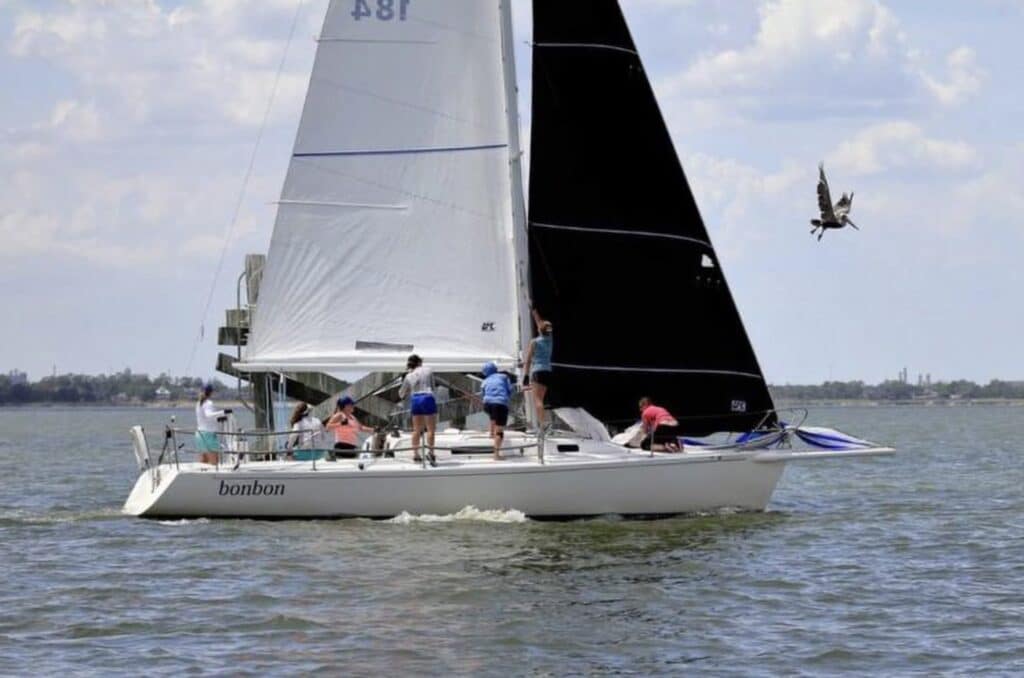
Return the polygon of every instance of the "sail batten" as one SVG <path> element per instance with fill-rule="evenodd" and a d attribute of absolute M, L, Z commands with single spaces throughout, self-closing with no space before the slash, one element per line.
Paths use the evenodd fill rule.
<path fill-rule="evenodd" d="M 696 238 L 670 233 L 650 231 L 640 231 L 621 229 L 598 227 L 572 226 L 566 225 L 531 222 L 530 226 L 534 228 L 541 228 L 611 235 L 622 235 L 634 237 L 667 238 L 666 239 L 690 242 L 707 248 L 712 249 L 710 242 Z"/>
<path fill-rule="evenodd" d="M 604 421 L 621 424 L 636 420 L 638 398 L 649 395 L 684 422 L 687 435 L 746 430 L 764 420 L 773 405 L 763 377 L 617 0 L 590 0 L 586 3 L 534 0 L 532 144 L 530 170 L 529 235 L 532 298 L 541 313 L 555 326 L 553 406 L 582 407 Z"/>
<path fill-rule="evenodd" d="M 533 47 L 538 48 L 568 48 L 591 49 L 602 49 L 616 51 L 635 56 L 639 55 L 635 50 L 615 45 L 592 43 L 533 43 Z"/>
<path fill-rule="evenodd" d="M 457 146 L 426 148 L 365 149 L 312 152 L 298 152 L 293 154 L 293 158 L 316 157 L 333 157 L 356 156 L 387 155 L 423 154 L 436 153 L 452 153 L 509 148 L 507 143 L 493 143 L 489 144 L 466 146 Z"/>

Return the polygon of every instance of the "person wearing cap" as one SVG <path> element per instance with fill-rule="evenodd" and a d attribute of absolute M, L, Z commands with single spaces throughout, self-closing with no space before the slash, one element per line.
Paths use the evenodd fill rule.
<path fill-rule="evenodd" d="M 483 366 L 482 373 L 484 377 L 481 388 L 484 409 L 490 418 L 490 434 L 494 442 L 494 460 L 502 460 L 500 449 L 503 442 L 504 428 L 507 424 L 509 412 L 509 405 L 512 392 L 511 381 L 507 375 L 498 371 L 496 364 L 492 362 L 488 362 Z"/>
<path fill-rule="evenodd" d="M 213 385 L 208 383 L 201 389 L 195 409 L 196 423 L 195 441 L 200 463 L 211 464 L 217 464 L 221 448 L 217 434 L 220 429 L 220 425 L 232 411 L 228 409 L 221 410 L 216 408 L 211 398 L 214 389 Z"/>
<path fill-rule="evenodd" d="M 374 432 L 373 428 L 361 424 L 354 414 L 355 404 L 353 399 L 347 395 L 337 399 L 336 408 L 326 424 L 326 428 L 334 433 L 335 439 L 334 450 L 357 450 L 359 441 L 358 434 L 362 432 Z"/>
<path fill-rule="evenodd" d="M 537 310 L 531 307 L 531 312 L 539 334 L 530 341 L 526 354 L 524 370 L 526 375 L 524 379 L 524 386 L 530 386 L 534 396 L 534 404 L 538 430 L 544 426 L 544 403 L 547 391 L 551 384 L 553 373 L 552 361 L 553 343 L 553 327 L 551 322 L 543 319 Z"/>
<path fill-rule="evenodd" d="M 420 462 L 419 451 L 424 428 L 427 432 L 428 459 L 432 465 L 436 465 L 434 452 L 437 408 L 434 392 L 434 381 L 432 371 L 423 365 L 422 359 L 417 354 L 411 354 L 407 361 L 407 371 L 399 390 L 400 398 L 409 398 L 413 423 L 412 446 L 414 450 L 414 459 Z"/>
<path fill-rule="evenodd" d="M 286 444 L 286 450 L 315 448 L 323 429 L 323 424 L 318 418 L 312 415 L 312 410 L 307 403 L 302 402 L 295 406 L 289 421 L 292 433 Z"/>

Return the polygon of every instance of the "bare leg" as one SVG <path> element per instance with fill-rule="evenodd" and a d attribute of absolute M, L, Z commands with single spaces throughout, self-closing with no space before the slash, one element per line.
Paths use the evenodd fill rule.
<path fill-rule="evenodd" d="M 495 432 L 493 436 L 494 444 L 494 460 L 500 460 L 503 458 L 501 454 L 501 449 L 503 441 L 503 427 L 496 425 L 492 421 L 492 428 Z"/>
<path fill-rule="evenodd" d="M 424 418 L 422 415 L 413 415 L 413 432 L 412 436 L 413 458 L 417 461 L 421 461 L 420 452 L 420 446 L 422 430 L 423 430 Z"/>
<path fill-rule="evenodd" d="M 538 430 L 542 429 L 544 425 L 544 404 L 547 388 L 545 385 L 537 384 L 533 384 L 534 400 L 538 429 Z"/>
<path fill-rule="evenodd" d="M 436 460 L 434 452 L 436 423 L 437 422 L 436 415 L 431 415 L 424 417 L 428 432 L 427 436 L 428 458 L 432 465 L 436 465 Z"/>

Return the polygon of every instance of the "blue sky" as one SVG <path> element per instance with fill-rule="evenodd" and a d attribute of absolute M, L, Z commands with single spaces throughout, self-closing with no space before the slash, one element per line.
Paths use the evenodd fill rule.
<path fill-rule="evenodd" d="M 828 378 L 882 380 L 903 368 L 941 378 L 1024 378 L 1019 346 L 1024 329 L 1020 300 L 1024 246 L 1024 76 L 1020 71 L 1024 1 L 792 0 L 624 0 L 623 6 L 764 370 L 772 383 L 818 382 Z M 221 311 L 234 303 L 234 286 L 245 252 L 265 252 L 297 122 L 325 0 L 306 0 L 237 226 L 231 235 L 202 341 L 188 367 L 221 251 L 298 0 L 92 1 L 0 1 L 0 319 L 0 369 L 22 368 L 35 378 L 51 371 L 101 372 L 121 369 L 211 375 Z M 863 230 L 831 232 L 818 244 L 807 231 L 815 206 L 816 165 L 824 159 L 834 191 L 856 190 L 853 217 Z M 529 132 L 529 2 L 515 4 L 524 131 Z M 684 319 L 699 332 L 700 318 Z"/>

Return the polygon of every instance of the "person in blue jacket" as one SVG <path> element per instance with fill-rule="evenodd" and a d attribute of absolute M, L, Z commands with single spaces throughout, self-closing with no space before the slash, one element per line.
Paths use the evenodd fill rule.
<path fill-rule="evenodd" d="M 497 366 L 492 362 L 488 362 L 483 367 L 482 371 L 484 378 L 481 387 L 484 409 L 490 418 L 490 434 L 494 442 L 494 460 L 502 459 L 500 450 L 503 442 L 504 428 L 507 424 L 512 387 L 510 379 L 506 374 L 498 372 Z"/>

